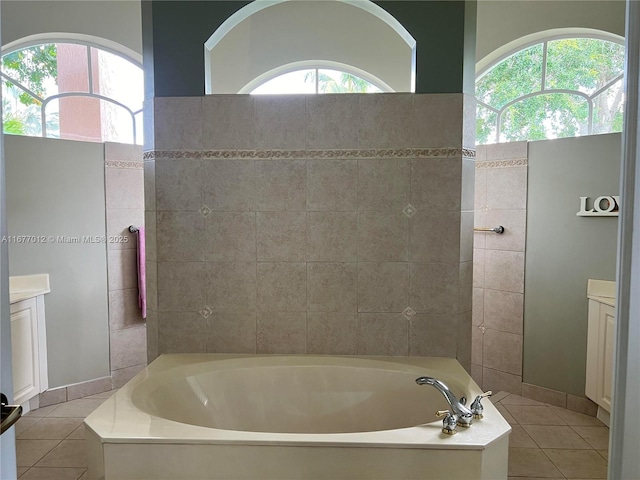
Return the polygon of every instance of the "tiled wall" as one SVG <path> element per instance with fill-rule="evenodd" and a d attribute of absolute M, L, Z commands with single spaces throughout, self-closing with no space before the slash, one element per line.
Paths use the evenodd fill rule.
<path fill-rule="evenodd" d="M 237 95 L 155 99 L 155 150 L 145 153 L 146 222 L 148 237 L 148 352 L 150 360 L 162 352 L 282 353 L 456 356 L 470 368 L 471 332 L 473 188 L 473 136 L 462 120 L 472 109 L 463 95 L 382 94 L 378 95 L 254 96 Z"/>
<path fill-rule="evenodd" d="M 478 146 L 477 151 L 475 194 L 475 228 L 505 226 L 504 234 L 474 232 L 472 367 L 473 378 L 486 390 L 498 391 L 503 390 L 518 394 L 522 394 L 523 308 L 527 194 L 527 142 Z"/>
<path fill-rule="evenodd" d="M 129 233 L 129 225 L 144 226 L 144 206 L 142 148 L 138 146 L 110 143 L 105 143 L 105 180 L 107 235 L 109 240 L 107 244 L 109 305 L 110 355 L 111 374 L 115 388 L 119 388 L 146 365 L 146 327 L 138 306 L 136 235 Z"/>

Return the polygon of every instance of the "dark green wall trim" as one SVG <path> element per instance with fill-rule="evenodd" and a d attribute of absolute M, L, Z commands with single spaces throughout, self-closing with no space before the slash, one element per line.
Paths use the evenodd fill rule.
<path fill-rule="evenodd" d="M 153 66 L 145 69 L 146 76 L 153 70 L 153 87 L 155 96 L 204 96 L 204 43 L 227 18 L 250 2 L 245 0 L 214 0 L 208 1 L 150 0 L 143 3 L 143 22 L 143 47 L 146 65 L 148 59 L 153 59 Z M 465 82 L 465 62 L 472 62 L 467 71 L 475 71 L 475 0 L 459 1 L 383 0 L 375 2 L 398 20 L 416 40 L 416 93 L 463 93 Z M 149 44 L 152 44 L 152 52 L 148 53 Z"/>

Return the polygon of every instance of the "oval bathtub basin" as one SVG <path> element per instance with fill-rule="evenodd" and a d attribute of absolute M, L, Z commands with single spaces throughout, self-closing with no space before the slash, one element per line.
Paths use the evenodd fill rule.
<path fill-rule="evenodd" d="M 415 382 L 416 373 L 360 366 L 321 365 L 264 365 L 258 368 L 237 366 L 191 374 L 181 378 L 149 379 L 142 382 L 132 393 L 132 403 L 149 414 L 182 423 L 219 429 L 258 432 L 291 433 L 333 433 L 366 432 L 405 428 L 436 421 L 435 412 L 449 407 L 442 395 L 433 387 L 418 387 Z"/>
<path fill-rule="evenodd" d="M 420 376 L 431 376 L 445 382 L 457 397 L 466 396 L 470 401 L 482 392 L 458 362 L 450 358 L 392 357 L 270 356 L 251 356 L 204 354 L 161 355 L 85 419 L 88 460 L 88 479 L 93 480 L 380 480 L 441 479 L 506 480 L 509 426 L 489 400 L 484 401 L 484 417 L 469 428 L 459 427 L 455 436 L 442 433 L 442 420 L 435 417 L 435 411 L 449 408 L 443 396 L 433 387 L 416 385 L 415 379 Z"/>

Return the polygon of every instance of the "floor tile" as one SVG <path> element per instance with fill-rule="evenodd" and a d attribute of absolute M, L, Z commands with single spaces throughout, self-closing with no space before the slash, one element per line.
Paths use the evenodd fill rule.
<path fill-rule="evenodd" d="M 42 420 L 42 417 L 34 417 L 24 416 L 19 418 L 15 425 L 15 433 L 17 439 L 22 433 L 23 432 L 30 427 Z"/>
<path fill-rule="evenodd" d="M 87 468 L 87 463 L 85 441 L 83 440 L 64 440 L 39 461 L 36 465 L 43 467 L 70 467 Z"/>
<path fill-rule="evenodd" d="M 608 449 L 609 443 L 609 428 L 605 427 L 575 426 L 572 428 L 594 449 Z"/>
<path fill-rule="evenodd" d="M 54 468 L 32 467 L 19 480 L 77 480 L 84 473 L 85 469 L 81 468 Z"/>
<path fill-rule="evenodd" d="M 46 455 L 49 452 L 61 441 L 59 440 L 22 440 L 18 439 L 16 442 L 17 465 L 29 467 L 33 465 Z"/>
<path fill-rule="evenodd" d="M 520 477 L 522 476 L 514 477 L 510 476 L 509 475 L 508 480 L 565 480 L 564 477 L 551 478 L 535 477 Z"/>
<path fill-rule="evenodd" d="M 85 429 L 84 424 L 82 424 L 76 428 L 71 434 L 66 437 L 66 439 L 73 439 L 84 440 L 85 438 Z"/>
<path fill-rule="evenodd" d="M 536 400 L 531 399 L 517 395 L 512 394 L 505 398 L 500 402 L 504 405 L 518 405 L 539 406 L 544 406 L 545 404 Z"/>
<path fill-rule="evenodd" d="M 36 409 L 29 412 L 25 415 L 25 418 L 36 417 L 44 417 L 55 411 L 60 405 L 61 404 L 55 404 L 57 405 L 53 405 L 41 408 Z"/>
<path fill-rule="evenodd" d="M 539 425 L 523 425 L 524 429 L 540 448 L 565 449 L 591 449 L 591 446 L 569 426 Z"/>
<path fill-rule="evenodd" d="M 114 389 L 109 391 L 96 394 L 85 397 L 82 398 L 84 399 L 107 399 L 109 398 L 118 391 L 118 389 Z"/>
<path fill-rule="evenodd" d="M 48 415 L 46 417 L 70 418 L 70 417 L 83 419 L 91 413 L 107 399 L 78 399 L 58 405 L 58 408 Z"/>
<path fill-rule="evenodd" d="M 82 476 L 81 476 L 79 480 L 88 480 L 88 473 L 85 469 L 85 471 Z"/>
<path fill-rule="evenodd" d="M 507 405 L 505 406 L 519 424 L 523 425 L 527 425 L 531 424 L 536 425 L 565 425 L 565 423 L 550 407 L 542 405 L 538 406 L 520 405 Z"/>
<path fill-rule="evenodd" d="M 44 418 L 24 431 L 16 438 L 23 439 L 57 439 L 61 440 L 65 438 L 83 423 L 81 419 L 67 418 L 45 418 Z"/>
<path fill-rule="evenodd" d="M 513 425 L 511 433 L 509 439 L 509 446 L 513 448 L 538 448 L 538 446 L 528 434 L 521 426 L 517 425 Z"/>
<path fill-rule="evenodd" d="M 496 405 L 496 408 L 501 414 L 507 422 L 513 426 L 518 424 L 511 414 L 507 411 L 505 407 L 501 405 Z"/>
<path fill-rule="evenodd" d="M 595 417 L 590 416 L 576 412 L 558 407 L 552 406 L 551 409 L 559 416 L 564 420 L 566 424 L 573 426 L 605 426 L 602 422 Z"/>
<path fill-rule="evenodd" d="M 550 449 L 543 449 L 544 453 L 550 458 L 553 463 L 567 478 L 602 479 L 606 479 L 607 475 L 607 461 L 594 450 L 572 450 Z"/>
<path fill-rule="evenodd" d="M 18 466 L 17 469 L 17 476 L 19 477 L 27 471 L 28 471 L 30 467 L 22 467 Z"/>
<path fill-rule="evenodd" d="M 491 402 L 495 405 L 508 396 L 511 395 L 509 392 L 503 391 L 501 391 L 496 393 L 490 397 Z"/>
<path fill-rule="evenodd" d="M 523 476 L 546 478 L 562 478 L 562 473 L 557 469 L 541 449 L 521 448 L 509 448 L 509 461 L 508 472 L 510 476 L 522 477 Z"/>
<path fill-rule="evenodd" d="M 600 455 L 607 460 L 608 460 L 609 453 L 608 449 L 599 449 L 597 450 Z"/>

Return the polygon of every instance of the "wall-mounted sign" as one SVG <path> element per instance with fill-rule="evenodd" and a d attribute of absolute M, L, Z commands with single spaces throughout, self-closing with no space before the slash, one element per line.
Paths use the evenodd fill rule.
<path fill-rule="evenodd" d="M 600 196 L 591 201 L 590 197 L 580 197 L 580 209 L 576 215 L 579 216 L 618 216 L 619 214 L 620 196 Z"/>

